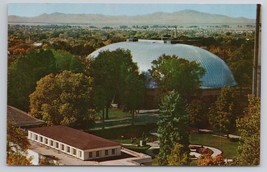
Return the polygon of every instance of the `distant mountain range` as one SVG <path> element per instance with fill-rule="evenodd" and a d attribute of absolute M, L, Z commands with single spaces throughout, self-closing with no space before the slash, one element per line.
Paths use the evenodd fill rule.
<path fill-rule="evenodd" d="M 99 26 L 129 25 L 169 25 L 192 24 L 237 24 L 246 24 L 255 23 L 255 19 L 250 19 L 242 17 L 231 17 L 222 15 L 212 14 L 190 10 L 181 10 L 183 11 L 172 12 L 174 13 L 158 12 L 154 13 L 145 15 L 131 16 L 109 16 L 98 14 L 68 14 L 60 13 L 44 14 L 34 17 L 24 17 L 16 16 L 12 15 L 8 16 L 8 23 L 50 23 L 55 24 L 59 23 L 78 24 L 87 24 Z"/>

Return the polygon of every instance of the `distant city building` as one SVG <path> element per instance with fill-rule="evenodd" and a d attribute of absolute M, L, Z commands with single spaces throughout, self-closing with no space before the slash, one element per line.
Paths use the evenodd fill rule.
<path fill-rule="evenodd" d="M 25 112 L 21 110 L 11 106 L 7 106 L 7 121 L 13 125 L 17 127 L 24 128 L 28 128 L 39 127 L 47 124 L 44 121 L 37 119 Z"/>

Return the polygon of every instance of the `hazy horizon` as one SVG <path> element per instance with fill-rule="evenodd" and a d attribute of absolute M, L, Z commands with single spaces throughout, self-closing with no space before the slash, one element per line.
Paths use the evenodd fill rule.
<path fill-rule="evenodd" d="M 8 16 L 14 15 L 22 17 L 35 17 L 44 14 L 62 13 L 65 14 L 89 14 L 111 16 L 132 16 L 145 15 L 162 12 L 165 13 L 171 13 L 186 10 L 190 10 L 207 13 L 227 16 L 236 18 L 241 17 L 252 19 L 256 19 L 256 4 L 193 4 L 92 4 L 88 3 L 84 4 L 57 3 L 40 3 L 36 4 L 30 3 L 13 3 L 8 5 Z"/>

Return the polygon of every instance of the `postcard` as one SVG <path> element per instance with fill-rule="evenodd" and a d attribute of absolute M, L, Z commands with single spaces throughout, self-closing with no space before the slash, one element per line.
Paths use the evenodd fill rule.
<path fill-rule="evenodd" d="M 24 166 L 32 165 L 43 166 L 67 165 L 72 166 L 255 166 L 260 165 L 260 127 L 261 43 L 261 4 L 151 4 L 67 3 L 9 3 L 8 8 L 8 82 L 7 127 L 7 165 Z"/>

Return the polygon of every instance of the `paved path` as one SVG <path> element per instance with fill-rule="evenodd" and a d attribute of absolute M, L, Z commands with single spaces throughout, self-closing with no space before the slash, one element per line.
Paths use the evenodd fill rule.
<path fill-rule="evenodd" d="M 146 154 L 147 152 L 150 156 L 154 156 L 153 150 L 158 149 L 159 149 L 159 141 L 153 141 L 155 142 L 150 142 L 146 144 L 152 146 L 147 150 Z M 212 151 L 213 151 L 212 155 L 210 156 L 214 158 L 215 157 L 222 154 L 222 151 L 214 147 L 206 146 L 202 146 L 205 148 L 207 148 L 211 150 Z M 190 152 L 190 155 L 195 155 L 196 158 L 198 158 L 202 155 L 196 152 Z"/>
<path fill-rule="evenodd" d="M 218 155 L 221 155 L 222 153 L 222 151 L 216 148 L 207 146 L 202 146 L 205 148 L 207 148 L 213 151 L 213 154 L 210 156 L 214 158 Z"/>
<path fill-rule="evenodd" d="M 148 116 L 159 116 L 159 114 L 157 113 L 139 113 L 135 114 L 135 119 L 136 117 L 139 118 L 137 117 Z M 121 118 L 111 119 L 105 119 L 105 122 L 111 122 L 120 121 L 132 119 L 132 117 L 130 116 L 128 117 Z M 97 120 L 99 121 L 95 121 L 95 123 L 102 123 L 102 120 Z"/>

